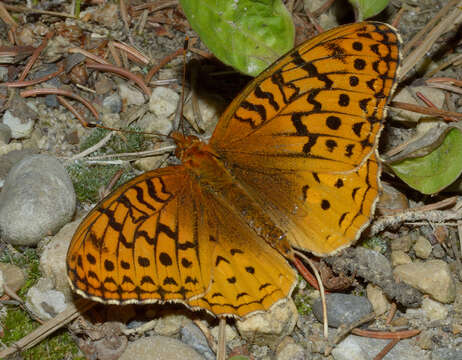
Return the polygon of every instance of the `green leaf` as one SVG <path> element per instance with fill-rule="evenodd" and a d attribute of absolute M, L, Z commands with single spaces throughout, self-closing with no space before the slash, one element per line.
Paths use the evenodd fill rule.
<path fill-rule="evenodd" d="M 452 128 L 446 134 L 440 145 L 424 156 L 404 160 L 390 165 L 394 172 L 399 177 L 411 187 L 425 194 L 433 194 L 443 189 L 451 184 L 458 178 L 462 171 L 462 132 L 457 128 Z"/>
<path fill-rule="evenodd" d="M 355 9 L 357 16 L 357 20 L 361 21 L 368 18 L 372 17 L 378 14 L 387 7 L 389 0 L 349 0 Z"/>
<path fill-rule="evenodd" d="M 200 36 L 202 40 L 218 59 L 225 63 L 232 66 L 241 72 L 252 76 L 256 76 L 293 47 L 294 43 L 294 26 L 290 15 L 281 0 L 180 0 L 181 5 L 192 27 Z"/>

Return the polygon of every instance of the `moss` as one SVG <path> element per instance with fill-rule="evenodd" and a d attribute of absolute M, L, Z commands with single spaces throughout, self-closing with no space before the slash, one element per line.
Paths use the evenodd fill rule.
<path fill-rule="evenodd" d="M 306 315 L 310 313 L 312 311 L 310 303 L 310 299 L 299 286 L 302 282 L 304 283 L 305 287 L 311 288 L 311 287 L 299 274 L 297 285 L 295 289 L 294 290 L 294 302 L 296 306 L 297 310 L 300 315 Z"/>
<path fill-rule="evenodd" d="M 387 250 L 388 246 L 388 242 L 380 237 L 376 236 L 374 236 L 365 240 L 361 245 L 366 248 L 376 251 L 384 255 Z"/>
<path fill-rule="evenodd" d="M 114 187 L 114 189 L 130 179 L 136 174 L 132 171 L 128 171 L 121 165 L 89 165 L 84 162 L 77 162 L 67 167 L 67 170 L 72 180 L 77 198 L 81 202 L 89 202 L 93 203 L 99 201 L 99 189 L 107 185 L 113 177 L 119 170 L 123 169 L 124 173 Z M 147 142 L 144 135 L 139 133 L 123 133 L 121 134 L 115 134 L 105 146 L 91 155 L 95 156 L 99 155 L 123 153 L 130 152 L 136 152 L 144 150 Z M 81 152 L 85 150 L 99 142 L 108 132 L 108 130 L 95 128 L 86 139 L 83 140 L 80 148 Z M 137 128 L 129 128 L 130 131 L 137 131 Z"/>
<path fill-rule="evenodd" d="M 21 353 L 22 357 L 26 359 L 37 360 L 51 360 L 72 359 L 76 360 L 85 359 L 84 356 L 79 355 L 79 349 L 67 332 L 63 331 L 58 331 L 42 341 L 31 349 L 26 350 Z M 4 333 L 2 341 L 6 346 L 11 345 L 37 328 L 39 324 L 29 318 L 29 317 L 22 309 L 9 307 L 6 316 L 1 320 L 3 325 Z"/>

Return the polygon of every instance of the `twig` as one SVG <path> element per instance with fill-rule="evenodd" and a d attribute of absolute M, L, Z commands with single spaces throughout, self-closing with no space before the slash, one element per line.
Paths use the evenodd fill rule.
<path fill-rule="evenodd" d="M 319 287 L 319 291 L 320 293 L 323 312 L 324 337 L 327 339 L 328 337 L 328 327 L 327 308 L 324 285 L 323 284 L 321 278 L 317 269 L 313 262 L 306 256 L 302 253 L 298 251 L 295 251 L 295 254 L 300 257 L 307 262 L 310 266 L 316 278 Z"/>
<path fill-rule="evenodd" d="M 16 342 L 11 346 L 0 351 L 0 358 L 4 358 L 16 352 L 28 349 L 37 344 L 52 333 L 71 321 L 88 310 L 96 304 L 94 302 L 84 299 L 78 299 L 73 303 L 69 304 L 67 308 L 52 319 L 46 322 L 38 328 Z"/>
<path fill-rule="evenodd" d="M 19 81 L 12 82 L 8 82 L 0 83 L 0 86 L 9 87 L 15 88 L 24 87 L 35 85 L 40 83 L 45 82 L 59 75 L 64 72 L 63 66 L 61 65 L 59 69 L 55 72 L 36 79 Z"/>
<path fill-rule="evenodd" d="M 415 112 L 422 114 L 435 116 L 440 117 L 450 117 L 460 119 L 462 119 L 462 113 L 447 111 L 441 110 L 439 109 L 427 108 L 417 105 L 406 103 L 395 101 L 391 101 L 391 107 L 397 108 L 410 111 Z"/>
<path fill-rule="evenodd" d="M 376 316 L 374 312 L 373 312 L 369 314 L 354 322 L 347 325 L 343 325 L 339 327 L 336 335 L 332 343 L 333 344 L 326 348 L 325 352 L 325 356 L 328 356 L 331 352 L 334 346 L 337 344 L 348 334 L 355 328 L 363 324 L 371 321 L 375 319 Z"/>
<path fill-rule="evenodd" d="M 374 338 L 379 339 L 403 339 L 413 337 L 419 334 L 421 331 L 417 329 L 412 330 L 392 331 L 376 331 L 360 329 L 356 328 L 357 329 L 352 329 L 352 333 L 359 336 Z"/>
<path fill-rule="evenodd" d="M 75 18 L 76 17 L 70 14 L 63 13 L 51 11 L 42 10 L 29 8 L 24 6 L 22 6 L 3 4 L 3 5 L 5 8 L 14 12 L 18 12 L 20 13 L 24 12 L 31 13 L 47 15 L 55 16 L 60 17 Z"/>
<path fill-rule="evenodd" d="M 403 54 L 407 54 L 410 50 L 416 43 L 420 41 L 420 39 L 426 35 L 445 14 L 456 6 L 460 0 L 452 0 L 447 3 L 432 19 L 428 24 L 417 33 L 406 45 L 403 50 Z"/>
<path fill-rule="evenodd" d="M 32 67 L 35 62 L 47 44 L 49 39 L 54 36 L 54 32 L 52 31 L 51 31 L 46 34 L 46 35 L 42 42 L 34 51 L 34 52 L 29 60 L 26 65 L 23 71 L 18 80 L 23 81 Z"/>
<path fill-rule="evenodd" d="M 140 152 L 126 153 L 108 154 L 99 156 L 95 156 L 87 159 L 88 161 L 92 161 L 108 159 L 116 157 L 148 157 L 158 155 L 160 155 L 171 152 L 177 147 L 174 145 L 169 145 L 158 149 L 143 151 Z M 73 156 L 70 158 L 66 158 L 64 159 L 75 160 Z M 76 159 L 86 156 L 86 154 Z M 81 154 L 77 154 L 76 156 Z"/>
<path fill-rule="evenodd" d="M 113 41 L 115 42 L 112 42 L 114 47 L 118 48 L 123 50 L 136 59 L 140 62 L 144 64 L 148 64 L 150 61 L 150 59 L 139 51 L 138 50 L 123 43 Z"/>
<path fill-rule="evenodd" d="M 68 48 L 68 53 L 79 53 L 96 62 L 102 64 L 106 64 L 110 65 L 111 64 L 102 58 L 84 49 L 78 47 L 74 47 L 69 49 Z"/>
<path fill-rule="evenodd" d="M 226 318 L 221 316 L 219 319 L 219 327 L 218 342 L 218 346 L 216 355 L 216 359 L 219 360 L 226 360 L 226 331 L 225 333 L 226 327 Z"/>
<path fill-rule="evenodd" d="M 450 2 L 453 5 L 450 7 L 447 6 L 449 3 L 439 12 L 442 13 L 445 8 L 445 12 L 449 12 L 441 21 L 441 22 L 434 27 L 427 35 L 424 42 L 420 46 L 415 49 L 407 56 L 399 73 L 400 80 L 401 78 L 402 80 L 405 76 L 430 49 L 431 47 L 440 36 L 454 26 L 456 20 L 461 14 L 461 9 L 457 5 L 461 0 L 454 0 Z"/>
<path fill-rule="evenodd" d="M 41 95 L 48 95 L 50 94 L 67 96 L 81 102 L 83 104 L 90 110 L 97 120 L 99 117 L 98 113 L 90 102 L 80 96 L 69 91 L 60 89 L 52 88 L 40 88 L 38 89 L 26 90 L 21 92 L 20 95 L 23 97 L 27 97 Z M 91 124 L 91 126 L 96 126 L 96 124 Z M 86 123 L 89 124 L 91 123 Z"/>
<path fill-rule="evenodd" d="M 206 325 L 203 322 L 196 319 L 192 321 L 202 332 L 204 335 L 210 348 L 211 348 L 213 352 L 217 353 L 217 344 L 214 339 Z"/>
<path fill-rule="evenodd" d="M 184 50 L 184 48 L 182 48 L 177 50 L 173 53 L 169 55 L 168 55 L 161 60 L 158 65 L 153 67 L 148 73 L 145 77 L 145 83 L 149 83 L 154 75 L 164 66 L 169 62 L 175 58 L 183 54 Z"/>
<path fill-rule="evenodd" d="M 132 45 L 133 47 L 135 43 L 131 34 L 130 29 L 130 25 L 129 27 L 130 21 L 129 16 L 127 10 L 125 2 L 125 0 L 119 0 L 120 11 L 121 15 L 124 25 L 129 41 Z"/>
<path fill-rule="evenodd" d="M 382 360 L 386 355 L 400 340 L 400 339 L 396 338 L 398 339 L 394 339 L 387 344 L 374 358 L 374 360 Z"/>
<path fill-rule="evenodd" d="M 102 71 L 106 71 L 111 72 L 129 79 L 133 81 L 144 91 L 146 95 L 151 96 L 151 89 L 149 88 L 141 77 L 123 68 L 112 65 L 104 64 L 88 64 L 87 67 L 91 69 L 94 69 Z"/>
<path fill-rule="evenodd" d="M 389 313 L 386 320 L 386 324 L 389 325 L 393 319 L 395 315 L 397 310 L 397 306 L 396 302 L 393 302 L 391 305 L 389 312 Z"/>
<path fill-rule="evenodd" d="M 18 26 L 16 22 L 12 16 L 11 16 L 7 10 L 8 8 L 2 1 L 0 4 L 0 17 L 7 25 L 13 29 L 16 29 L 17 25 Z"/>
<path fill-rule="evenodd" d="M 111 138 L 114 133 L 115 132 L 110 132 L 102 138 L 99 142 L 83 151 L 78 154 L 75 155 L 70 158 L 71 161 L 77 160 L 83 158 L 88 155 L 104 146 Z"/>

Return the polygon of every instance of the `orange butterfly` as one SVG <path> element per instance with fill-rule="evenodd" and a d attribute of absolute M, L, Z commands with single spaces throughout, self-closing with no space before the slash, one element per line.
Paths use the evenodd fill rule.
<path fill-rule="evenodd" d="M 378 198 L 380 169 L 376 150 L 387 103 L 395 84 L 400 60 L 399 51 L 400 41 L 395 29 L 383 23 L 365 22 L 339 27 L 321 34 L 302 44 L 281 58 L 250 83 L 223 114 L 208 144 L 193 136 L 171 135 L 177 144 L 176 155 L 183 164 L 148 172 L 129 181 L 100 202 L 81 223 L 72 240 L 67 257 L 68 278 L 75 291 L 84 297 L 110 304 L 145 303 L 176 301 L 195 309 L 204 309 L 216 315 L 245 316 L 256 311 L 266 310 L 277 301 L 290 295 L 296 281 L 295 273 L 287 261 L 294 259 L 293 247 L 323 256 L 351 245 L 370 221 Z"/>

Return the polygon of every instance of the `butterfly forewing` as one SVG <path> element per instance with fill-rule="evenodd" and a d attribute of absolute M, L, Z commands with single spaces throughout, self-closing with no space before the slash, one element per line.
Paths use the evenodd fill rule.
<path fill-rule="evenodd" d="M 368 223 L 373 213 L 378 195 L 379 166 L 374 155 L 386 110 L 386 106 L 396 81 L 400 60 L 399 53 L 400 41 L 395 29 L 383 23 L 357 23 L 330 30 L 304 43 L 285 56 L 255 79 L 231 105 L 220 120 L 210 142 L 236 177 L 271 216 L 276 224 L 285 231 L 292 245 L 322 255 L 329 254 L 354 242 Z"/>

